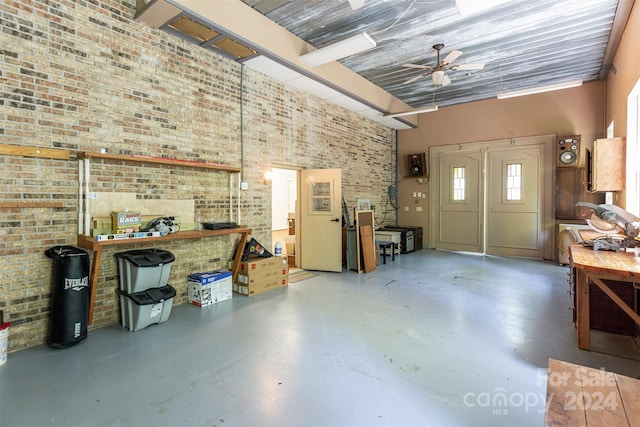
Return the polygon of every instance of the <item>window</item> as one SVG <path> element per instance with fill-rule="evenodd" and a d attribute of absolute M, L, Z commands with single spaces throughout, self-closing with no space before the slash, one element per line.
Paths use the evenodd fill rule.
<path fill-rule="evenodd" d="M 637 216 L 640 215 L 640 168 L 637 160 L 640 155 L 640 80 L 638 80 L 628 97 L 627 104 L 627 162 L 626 167 L 627 171 L 626 180 L 626 210 Z"/>
<path fill-rule="evenodd" d="M 453 201 L 464 201 L 466 193 L 466 186 L 465 167 L 453 167 L 452 171 L 453 175 L 453 180 L 452 178 L 453 186 Z"/>
<path fill-rule="evenodd" d="M 513 164 L 507 164 L 506 201 L 520 201 L 522 198 L 522 163 L 515 163 Z"/>
<path fill-rule="evenodd" d="M 310 214 L 328 213 L 332 212 L 331 200 L 332 188 L 331 182 L 310 182 L 310 193 L 311 197 L 310 202 L 311 203 L 310 210 Z"/>

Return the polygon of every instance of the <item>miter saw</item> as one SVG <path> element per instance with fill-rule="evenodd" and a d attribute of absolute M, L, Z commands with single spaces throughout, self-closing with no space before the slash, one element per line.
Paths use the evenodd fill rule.
<path fill-rule="evenodd" d="M 605 236 L 583 242 L 587 246 L 593 246 L 594 250 L 601 250 L 623 251 L 627 248 L 631 248 L 640 247 L 640 240 L 638 240 L 640 218 L 621 208 L 615 205 L 607 204 L 602 204 L 598 205 L 586 202 L 579 202 L 575 205 L 588 208 L 593 211 L 590 216 L 586 221 L 589 226 L 596 231 L 603 234 Z"/>

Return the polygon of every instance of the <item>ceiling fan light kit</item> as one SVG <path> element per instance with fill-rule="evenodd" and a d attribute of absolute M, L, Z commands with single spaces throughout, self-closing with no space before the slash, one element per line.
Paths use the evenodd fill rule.
<path fill-rule="evenodd" d="M 431 106 L 419 109 L 401 112 L 395 113 L 387 113 L 383 114 L 383 117 L 387 117 L 391 118 L 404 116 L 411 115 L 419 114 L 423 113 L 434 112 L 438 110 L 438 106 L 436 105 L 432 105 L 434 106 Z"/>
<path fill-rule="evenodd" d="M 376 43 L 365 31 L 363 33 L 356 35 L 308 53 L 301 55 L 299 59 L 311 67 L 315 67 L 344 58 L 370 49 L 376 47 Z"/>
<path fill-rule="evenodd" d="M 549 85 L 520 90 L 509 92 L 501 93 L 497 94 L 497 99 L 505 99 L 522 96 L 541 93 L 558 90 L 570 88 L 577 87 L 582 85 L 582 80 L 576 80 L 572 81 Z"/>
<path fill-rule="evenodd" d="M 445 47 L 443 43 L 439 43 L 432 46 L 437 53 L 436 65 L 432 66 L 419 64 L 405 64 L 402 66 L 406 68 L 427 70 L 427 72 L 418 75 L 404 82 L 404 84 L 412 83 L 426 76 L 431 76 L 434 87 L 437 88 L 448 85 L 452 82 L 447 73 L 448 70 L 452 71 L 463 70 L 480 70 L 484 68 L 484 63 L 451 64 L 464 53 L 459 50 L 452 50 L 441 62 L 440 57 L 441 50 Z"/>

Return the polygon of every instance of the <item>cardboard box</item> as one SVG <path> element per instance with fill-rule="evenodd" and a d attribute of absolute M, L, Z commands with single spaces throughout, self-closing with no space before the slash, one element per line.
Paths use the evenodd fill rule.
<path fill-rule="evenodd" d="M 132 233 L 139 232 L 141 227 L 141 216 L 140 212 L 111 212 L 112 224 L 112 230 L 113 234 Z"/>
<path fill-rule="evenodd" d="M 209 272 L 195 273 L 188 276 L 187 283 L 188 302 L 199 307 L 203 307 L 227 300 L 232 298 L 232 285 L 231 272 L 214 271 Z"/>
<path fill-rule="evenodd" d="M 279 257 L 259 258 L 241 262 L 237 278 L 233 286 L 233 290 L 238 293 L 243 295 L 250 296 L 256 295 L 273 289 L 280 288 L 288 284 L 288 270 L 287 257 L 281 256 Z"/>

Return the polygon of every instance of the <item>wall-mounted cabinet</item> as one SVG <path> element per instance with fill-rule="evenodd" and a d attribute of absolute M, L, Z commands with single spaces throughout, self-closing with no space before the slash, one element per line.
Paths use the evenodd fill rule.
<path fill-rule="evenodd" d="M 591 192 L 604 192 L 623 191 L 625 187 L 626 163 L 626 142 L 625 138 L 619 137 L 617 138 L 598 139 L 594 142 L 592 150 L 587 150 L 587 190 Z"/>
<path fill-rule="evenodd" d="M 591 193 L 587 191 L 587 171 L 583 168 L 564 168 L 556 168 L 555 193 L 556 198 L 555 209 L 555 218 L 558 220 L 575 220 L 589 218 L 592 211 L 588 208 L 575 206 L 578 201 L 600 204 L 605 203 L 605 195 L 598 193 Z"/>

